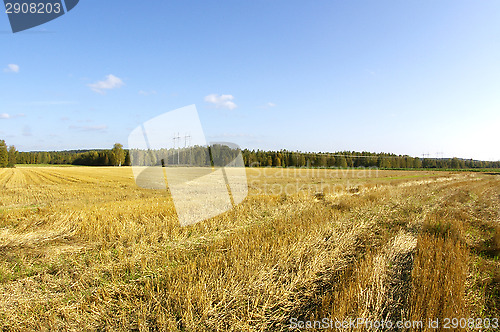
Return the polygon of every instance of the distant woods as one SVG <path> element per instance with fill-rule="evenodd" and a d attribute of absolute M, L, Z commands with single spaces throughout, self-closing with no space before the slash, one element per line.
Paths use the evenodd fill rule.
<path fill-rule="evenodd" d="M 323 167 L 328 168 L 375 167 L 385 169 L 409 169 L 430 168 L 453 169 L 492 168 L 500 168 L 500 161 L 493 162 L 487 161 L 478 161 L 470 159 L 450 158 L 423 158 L 413 157 L 406 155 L 398 155 L 386 153 L 378 153 L 347 151 L 342 151 L 334 153 L 311 153 L 293 152 L 284 150 L 278 151 L 255 151 L 243 150 L 243 157 L 247 166 L 253 165 L 285 167 Z"/>
<path fill-rule="evenodd" d="M 12 167 L 16 164 L 41 164 L 64 165 L 100 166 L 130 166 L 130 158 L 128 153 L 121 144 L 116 143 L 112 149 L 108 150 L 98 150 L 84 151 L 80 150 L 68 151 L 34 152 L 18 152 L 13 145 L 7 149 L 4 141 L 0 140 L 0 167 Z M 9 162 L 4 164 L 4 154 L 6 150 Z"/>
<path fill-rule="evenodd" d="M 117 142 L 110 150 L 87 150 L 36 152 L 18 152 L 14 146 L 8 147 L 4 140 L 0 140 L 0 167 L 12 167 L 16 164 L 52 164 L 56 165 L 67 164 L 89 166 L 130 166 L 132 156 L 136 165 L 141 164 L 147 165 L 151 164 L 168 166 L 177 165 L 210 165 L 211 157 L 213 162 L 217 167 L 230 163 L 234 156 L 234 150 L 212 149 L 212 156 L 207 152 L 207 148 L 197 146 L 192 148 L 148 151 L 147 153 L 124 149 L 122 145 Z M 245 167 L 320 167 L 324 168 L 375 167 L 385 169 L 407 169 L 430 168 L 457 169 L 490 168 L 500 168 L 500 161 L 479 161 L 470 159 L 448 158 L 418 158 L 405 155 L 399 155 L 384 153 L 379 153 L 344 151 L 333 153 L 312 153 L 294 152 L 285 150 L 275 151 L 249 150 L 241 150 Z"/>
<path fill-rule="evenodd" d="M 128 153 L 123 149 L 123 145 L 116 143 L 111 150 L 89 151 L 80 153 L 76 153 L 73 160 L 70 163 L 74 165 L 93 166 L 130 166 L 130 159 Z"/>

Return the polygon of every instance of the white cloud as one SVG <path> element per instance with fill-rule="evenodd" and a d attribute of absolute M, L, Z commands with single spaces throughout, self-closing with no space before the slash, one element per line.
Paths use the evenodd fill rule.
<path fill-rule="evenodd" d="M 124 82 L 119 78 L 111 74 L 106 76 L 106 79 L 92 84 L 88 84 L 88 85 L 93 91 L 101 94 L 105 94 L 105 91 L 119 88 L 124 85 Z"/>
<path fill-rule="evenodd" d="M 26 115 L 22 113 L 21 113 L 13 115 L 6 113 L 1 113 L 0 115 L 0 119 L 13 119 L 23 117 Z"/>
<path fill-rule="evenodd" d="M 205 101 L 213 104 L 218 108 L 225 108 L 231 110 L 235 109 L 237 106 L 232 100 L 235 98 L 231 95 L 227 95 L 209 94 L 211 95 L 207 95 L 204 99 Z"/>
<path fill-rule="evenodd" d="M 267 104 L 268 107 L 274 107 L 277 105 L 275 103 L 269 102 Z"/>
<path fill-rule="evenodd" d="M 8 64 L 6 68 L 5 67 L 4 72 L 18 73 L 20 69 L 19 65 L 13 64 Z"/>

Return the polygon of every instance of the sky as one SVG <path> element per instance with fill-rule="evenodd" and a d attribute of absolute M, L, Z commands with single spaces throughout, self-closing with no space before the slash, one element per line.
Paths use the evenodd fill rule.
<path fill-rule="evenodd" d="M 0 12 L 0 137 L 23 151 L 110 148 L 117 141 L 127 146 L 128 135 L 139 125 L 161 114 L 192 104 L 196 106 L 208 141 L 228 141 L 250 149 L 335 152 L 346 150 L 396 153 L 417 156 L 471 158 L 485 160 L 500 160 L 497 134 L 500 122 L 500 2 L 491 0 L 322 1 L 266 0 L 213 1 L 170 0 L 166 1 L 81 0 L 78 6 L 60 18 L 26 31 L 12 34 L 6 13 Z"/>

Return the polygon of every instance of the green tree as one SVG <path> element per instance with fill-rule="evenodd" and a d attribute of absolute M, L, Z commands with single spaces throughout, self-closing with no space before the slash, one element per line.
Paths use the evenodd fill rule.
<path fill-rule="evenodd" d="M 346 158 L 343 156 L 339 156 L 338 159 L 338 164 L 340 168 L 347 168 L 348 166 Z"/>
<path fill-rule="evenodd" d="M 384 158 L 383 158 L 381 166 L 381 168 L 386 168 L 386 169 L 394 167 L 393 166 L 391 162 L 391 158 L 386 158 L 388 157 Z"/>
<path fill-rule="evenodd" d="M 454 157 L 453 159 L 452 157 L 451 164 L 451 168 L 456 169 L 460 168 L 460 162 L 458 158 Z"/>
<path fill-rule="evenodd" d="M 121 166 L 125 161 L 125 152 L 122 144 L 116 143 L 113 148 L 112 151 L 114 153 L 113 164 L 116 166 Z"/>
<path fill-rule="evenodd" d="M 4 140 L 0 140 L 0 167 L 5 167 L 7 166 L 9 162 L 9 158 L 8 153 L 7 146 Z"/>
<path fill-rule="evenodd" d="M 277 166 L 278 167 L 283 165 L 281 165 L 281 161 L 280 157 L 276 156 L 275 157 L 273 162 L 273 166 Z"/>
<path fill-rule="evenodd" d="M 324 167 L 328 166 L 327 163 L 327 156 L 325 155 L 321 155 L 319 159 L 319 165 L 317 166 Z"/>
<path fill-rule="evenodd" d="M 15 146 L 10 146 L 8 150 L 8 167 L 14 167 L 17 162 L 18 151 L 16 150 Z"/>
<path fill-rule="evenodd" d="M 415 158 L 414 161 L 414 168 L 422 168 L 422 160 L 419 158 Z"/>
<path fill-rule="evenodd" d="M 303 167 L 306 166 L 306 160 L 304 155 L 302 154 L 300 154 L 298 158 L 298 162 L 297 166 L 299 167 Z"/>
<path fill-rule="evenodd" d="M 131 166 L 131 162 L 130 153 L 129 151 L 126 151 L 125 160 L 123 165 L 126 166 Z"/>
<path fill-rule="evenodd" d="M 267 165 L 265 166 L 272 166 L 272 157 L 269 155 L 267 158 Z"/>

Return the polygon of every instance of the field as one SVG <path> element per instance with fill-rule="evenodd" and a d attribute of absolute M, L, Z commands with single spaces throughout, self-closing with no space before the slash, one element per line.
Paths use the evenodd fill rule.
<path fill-rule="evenodd" d="M 87 330 L 110 331 L 282 331 L 289 330 L 291 318 L 301 321 L 329 319 L 402 320 L 426 322 L 430 319 L 461 318 L 491 319 L 500 317 L 500 175 L 465 172 L 297 169 L 248 168 L 249 196 L 233 210 L 188 227 L 179 226 L 171 197 L 167 191 L 141 189 L 136 186 L 131 169 L 126 167 L 24 167 L 0 170 L 0 329 L 5 331 L 46 330 L 74 331 Z M 416 325 L 406 330 L 423 330 Z M 372 330 L 367 325 L 355 330 Z"/>

